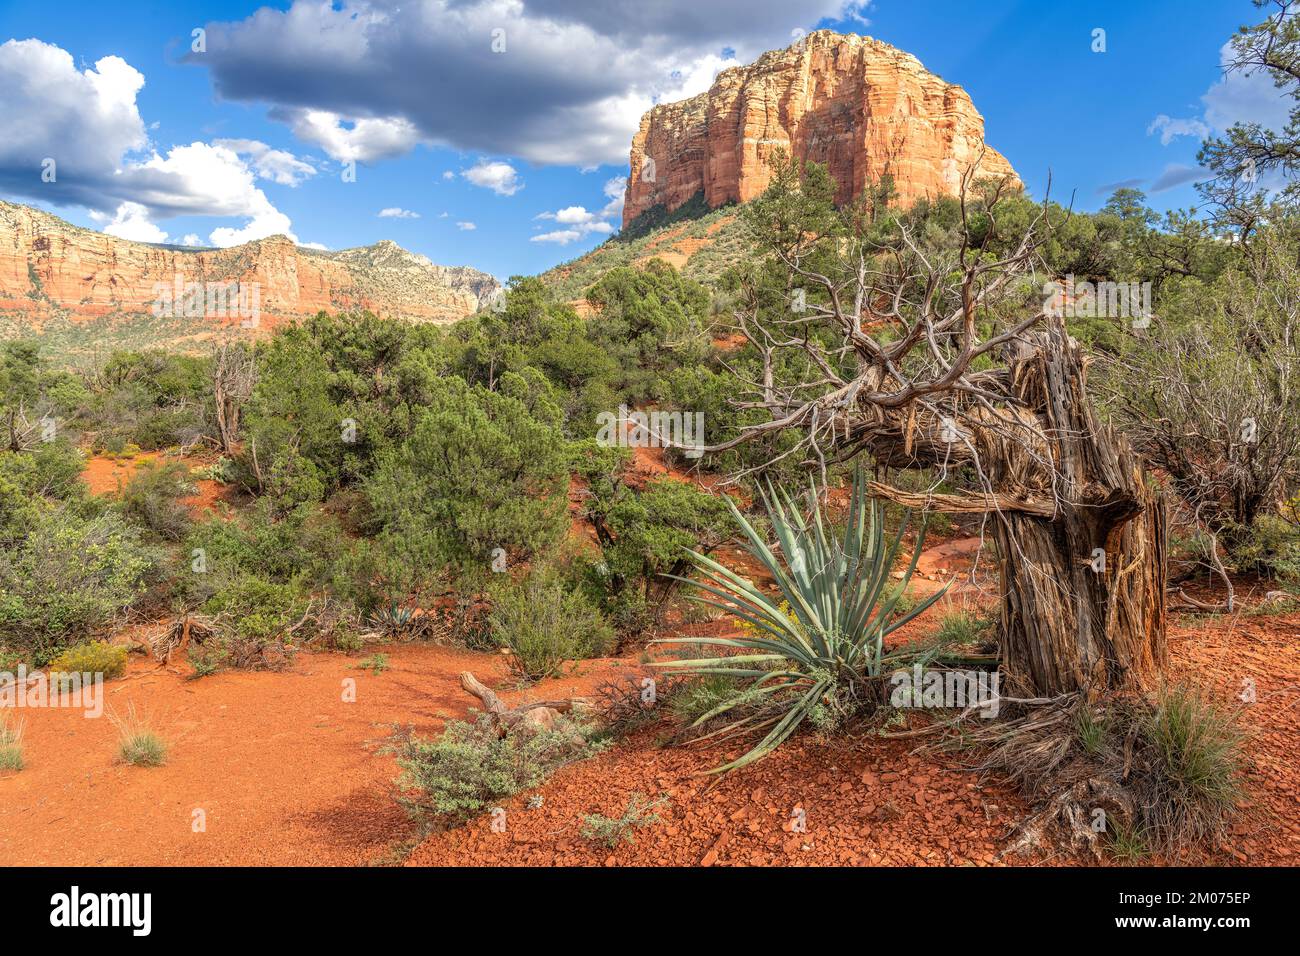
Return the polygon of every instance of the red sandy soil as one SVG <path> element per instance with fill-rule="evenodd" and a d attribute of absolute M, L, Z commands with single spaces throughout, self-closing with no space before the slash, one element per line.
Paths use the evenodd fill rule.
<path fill-rule="evenodd" d="M 655 730 L 640 732 L 615 750 L 559 771 L 537 791 L 543 796 L 542 808 L 529 809 L 527 793 L 506 802 L 506 832 L 493 833 L 488 815 L 430 838 L 411 855 L 408 865 L 927 865 L 994 864 L 999 840 L 1029 808 L 1005 786 L 981 784 L 974 774 L 909 754 L 905 741 L 827 740 L 802 736 L 764 761 L 721 778 L 701 774 L 720 763 L 719 752 L 654 748 Z M 661 818 L 631 842 L 611 848 L 581 838 L 582 821 L 590 813 L 618 819 L 637 793 L 666 801 L 653 811 Z M 806 832 L 795 831 L 796 810 L 803 810 Z"/>
<path fill-rule="evenodd" d="M 142 453 L 134 456 L 113 458 L 102 456 L 95 456 L 87 458 L 82 474 L 82 478 L 92 494 L 117 494 L 128 483 L 138 467 L 144 462 L 158 459 L 158 453 Z"/>
<path fill-rule="evenodd" d="M 143 452 L 133 456 L 113 458 L 105 456 L 92 456 L 87 458 L 82 473 L 82 478 L 92 494 L 119 494 L 142 464 L 165 457 L 160 452 Z M 195 478 L 190 481 L 195 486 L 196 494 L 181 499 L 197 517 L 220 511 L 220 502 L 229 502 L 234 489 L 213 480 Z M 193 468 L 209 464 L 216 460 L 216 456 L 191 456 L 181 459 L 188 467 Z"/>
<path fill-rule="evenodd" d="M 143 661 L 133 663 L 127 678 L 106 684 L 107 707 L 121 715 L 132 703 L 171 744 L 167 765 L 149 770 L 115 763 L 116 733 L 109 719 L 89 720 L 70 710 L 24 710 L 26 770 L 0 777 L 0 858 L 11 864 L 366 864 L 399 860 L 417 832 L 394 800 L 395 760 L 376 751 L 397 724 L 434 734 L 447 716 L 465 717 L 472 700 L 457 686 L 459 672 L 470 669 L 510 701 L 589 694 L 602 678 L 646 672 L 632 657 L 583 663 L 577 675 L 518 690 L 501 656 L 434 646 L 387 646 L 391 669 L 375 676 L 342 654 L 303 654 L 288 673 L 224 673 L 192 682 Z M 989 865 L 1028 805 L 1005 785 L 963 768 L 964 756 L 913 755 L 910 741 L 801 735 L 768 759 L 719 779 L 701 774 L 739 751 L 660 747 L 667 725 L 653 726 L 588 760 L 563 768 L 537 790 L 544 806 L 528 809 L 528 792 L 506 802 L 507 831 L 493 834 L 487 815 L 428 838 L 408 856 L 412 865 L 715 865 Z M 1226 846 L 1193 863 L 1291 865 L 1300 857 L 1295 744 L 1300 737 L 1300 614 L 1175 624 L 1170 637 L 1175 674 L 1197 677 L 1225 695 L 1239 693 L 1242 677 L 1254 678 L 1258 700 L 1242 712 L 1253 733 L 1248 745 L 1251 812 Z M 619 817 L 634 793 L 666 800 L 656 811 L 661 819 L 615 850 L 582 838 L 578 830 L 589 813 Z M 206 810 L 207 832 L 191 833 L 192 810 Z M 358 682 L 355 703 L 341 700 L 344 678 Z M 805 810 L 807 833 L 790 830 L 795 808 Z"/>
<path fill-rule="evenodd" d="M 998 849 L 1031 807 L 1001 781 L 984 779 L 962 767 L 962 758 L 913 754 L 908 741 L 871 738 L 828 740 L 810 734 L 799 737 L 767 759 L 718 779 L 701 773 L 740 753 L 656 747 L 654 729 L 638 733 L 613 750 L 561 770 L 538 789 L 544 805 L 529 808 L 530 791 L 505 803 L 507 831 L 492 832 L 488 815 L 431 837 L 408 858 L 409 865 L 988 865 L 999 863 L 1089 863 L 1078 859 L 998 860 Z M 1245 709 L 1242 720 L 1253 733 L 1247 747 L 1248 815 L 1234 830 L 1228 845 L 1186 861 L 1214 865 L 1293 865 L 1300 856 L 1300 820 L 1294 752 L 1300 733 L 1300 653 L 1294 642 L 1300 616 L 1252 619 L 1249 637 L 1218 625 L 1172 628 L 1171 643 L 1175 674 L 1205 677 L 1216 690 L 1236 694 L 1244 676 L 1256 680 L 1258 703 Z M 666 800 L 654 810 L 660 818 L 635 840 L 612 849 L 580 837 L 581 822 L 589 813 L 620 818 L 634 794 Z M 795 808 L 804 810 L 807 833 L 791 832 Z"/>
<path fill-rule="evenodd" d="M 411 725 L 422 734 L 437 732 L 446 716 L 465 717 L 472 700 L 458 685 L 459 672 L 468 669 L 492 685 L 514 686 L 502 656 L 443 647 L 409 646 L 377 648 L 390 656 L 390 668 L 379 675 L 357 668 L 357 658 L 336 654 L 304 654 L 289 672 L 223 673 L 192 682 L 143 660 L 133 661 L 126 678 L 105 684 L 105 716 L 93 720 L 72 709 L 19 709 L 15 715 L 24 722 L 25 770 L 0 776 L 0 859 L 12 865 L 361 865 L 381 860 L 393 845 L 411 837 L 414 828 L 392 797 L 395 759 L 375 752 L 397 726 Z M 115 762 L 117 734 L 108 714 L 126 715 L 131 704 L 169 744 L 168 760 L 161 768 L 139 768 Z M 579 676 L 547 683 L 547 694 L 583 694 L 615 664 L 585 661 Z M 193 810 L 205 810 L 206 832 L 192 833 Z M 356 680 L 356 702 L 343 702 L 343 680 Z"/>

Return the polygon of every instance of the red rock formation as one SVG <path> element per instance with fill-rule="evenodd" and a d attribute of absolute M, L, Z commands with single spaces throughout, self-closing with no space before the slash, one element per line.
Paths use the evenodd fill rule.
<path fill-rule="evenodd" d="M 1006 159 L 983 143 L 983 120 L 964 90 L 926 71 L 917 58 L 873 38 L 817 30 L 789 48 L 765 53 L 753 65 L 721 71 L 708 92 L 678 103 L 658 105 L 645 114 L 632 143 L 623 225 L 660 202 L 672 211 L 701 191 L 711 209 L 730 201 L 749 201 L 761 193 L 770 181 L 770 158 L 780 148 L 802 159 L 826 164 L 838 186 L 837 201 L 844 202 L 888 172 L 904 206 L 924 196 L 956 195 L 963 174 L 974 166 L 976 178 L 1010 176 L 1017 187 L 1022 184 Z"/>
<path fill-rule="evenodd" d="M 159 288 L 173 289 L 176 283 L 240 283 L 247 291 L 256 288 L 263 328 L 279 321 L 329 311 L 368 309 L 380 315 L 429 322 L 451 322 L 476 311 L 499 287 L 494 277 L 470 268 L 438 266 L 389 242 L 336 252 L 321 252 L 297 246 L 282 235 L 228 248 L 197 250 L 135 242 L 77 227 L 32 207 L 0 202 L 0 313 L 11 313 L 38 325 L 49 318 L 90 319 L 106 316 L 152 314 L 160 298 Z"/>

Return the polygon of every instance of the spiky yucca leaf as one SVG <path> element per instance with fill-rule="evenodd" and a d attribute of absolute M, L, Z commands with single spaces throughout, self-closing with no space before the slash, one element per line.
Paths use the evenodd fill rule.
<path fill-rule="evenodd" d="M 920 529 L 909 566 L 892 595 L 887 587 L 907 528 L 907 515 L 887 545 L 882 506 L 868 495 L 866 481 L 860 469 L 855 476 L 843 537 L 837 539 L 828 532 L 829 518 L 810 486 L 808 518 L 789 495 L 770 487 L 761 493 L 776 542 L 775 551 L 728 497 L 726 501 L 750 551 L 772 577 L 780 597 L 771 598 L 746 579 L 705 555 L 689 550 L 700 579 L 678 578 L 702 592 L 691 599 L 738 617 L 749 626 L 747 636 L 672 638 L 655 642 L 727 649 L 721 655 L 663 662 L 656 666 L 678 673 L 750 678 L 753 682 L 736 696 L 694 721 L 696 726 L 760 697 L 783 704 L 777 715 L 757 723 L 748 716 L 730 722 L 714 734 L 769 729 L 760 742 L 743 756 L 716 769 L 714 773 L 740 767 L 766 756 L 787 739 L 828 695 L 881 673 L 885 637 L 923 613 L 944 595 L 946 587 L 899 616 L 894 610 L 915 571 L 924 543 L 924 528 Z"/>

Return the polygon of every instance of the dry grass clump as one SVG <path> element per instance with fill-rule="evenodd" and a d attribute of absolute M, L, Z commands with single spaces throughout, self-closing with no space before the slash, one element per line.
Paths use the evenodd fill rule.
<path fill-rule="evenodd" d="M 146 719 L 137 714 L 134 704 L 130 704 L 125 717 L 110 714 L 110 718 L 118 732 L 119 738 L 118 757 L 122 762 L 141 767 L 160 767 L 166 762 L 167 748 L 165 742 L 150 726 Z"/>
<path fill-rule="evenodd" d="M 1097 703 L 1072 694 L 1012 720 L 966 732 L 964 743 L 990 746 L 980 766 L 1006 774 L 1021 790 L 1045 802 L 1024 824 L 1004 854 L 1063 844 L 1069 849 L 1133 859 L 1153 852 L 1176 856 L 1190 848 L 1220 844 L 1241 807 L 1245 733 L 1239 726 L 1236 713 L 1197 689 L 1176 684 L 1147 697 L 1123 697 Z"/>
<path fill-rule="evenodd" d="M 24 729 L 24 721 L 12 718 L 0 711 L 0 772 L 23 770 L 25 764 L 22 745 Z"/>

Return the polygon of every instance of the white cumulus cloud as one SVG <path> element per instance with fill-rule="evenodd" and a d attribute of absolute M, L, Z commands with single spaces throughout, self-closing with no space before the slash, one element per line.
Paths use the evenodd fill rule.
<path fill-rule="evenodd" d="M 349 123 L 342 115 L 324 110 L 295 109 L 278 109 L 271 112 L 272 118 L 287 123 L 296 137 L 318 146 L 332 158 L 340 162 L 354 161 L 368 164 L 407 153 L 422 138 L 414 125 L 401 117 L 363 117 Z"/>
<path fill-rule="evenodd" d="M 260 141 L 247 139 L 217 139 L 212 145 L 229 148 L 242 157 L 246 157 L 259 178 L 263 178 L 281 185 L 296 187 L 305 179 L 315 175 L 317 171 L 314 166 L 286 151 L 275 149 Z"/>
<path fill-rule="evenodd" d="M 1147 136 L 1159 132 L 1162 145 L 1167 145 L 1175 138 L 1181 136 L 1192 136 L 1201 140 L 1210 134 L 1210 128 L 1206 123 L 1193 118 L 1175 119 L 1165 114 L 1159 114 L 1149 125 L 1147 129 Z"/>
<path fill-rule="evenodd" d="M 462 176 L 474 185 L 490 189 L 499 195 L 510 196 L 522 189 L 524 185 L 519 179 L 517 170 L 507 162 L 480 160 L 471 168 L 462 172 Z"/>
<path fill-rule="evenodd" d="M 167 233 L 149 220 L 148 210 L 142 205 L 132 202 L 122 202 L 112 217 L 96 212 L 91 213 L 92 219 L 102 224 L 102 231 L 109 235 L 140 242 L 163 243 L 167 241 Z"/>
<path fill-rule="evenodd" d="M 291 186 L 315 171 L 307 162 L 255 140 L 224 140 L 175 145 L 162 152 L 150 145 L 136 99 L 145 82 L 144 75 L 118 56 L 103 57 L 90 69 L 78 70 L 69 52 L 38 40 L 9 41 L 0 45 L 0 114 L 4 128 L 0 138 L 0 188 L 20 196 L 44 200 L 56 205 L 82 205 L 109 234 L 152 242 L 165 241 L 166 233 L 156 222 L 177 216 L 227 217 L 243 220 L 238 227 L 219 226 L 210 235 L 212 245 L 228 245 L 277 233 L 294 238 L 289 217 L 278 211 L 255 181 L 260 178 Z M 54 160 L 54 181 L 43 182 L 40 173 L 46 159 Z"/>

